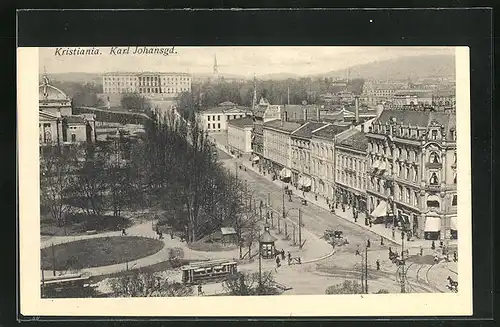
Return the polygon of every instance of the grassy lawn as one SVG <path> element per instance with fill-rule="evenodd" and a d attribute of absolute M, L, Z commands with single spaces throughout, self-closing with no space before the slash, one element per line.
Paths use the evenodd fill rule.
<path fill-rule="evenodd" d="M 123 228 L 128 228 L 133 224 L 131 220 L 123 217 L 107 216 L 92 216 L 81 214 L 76 214 L 68 217 L 68 221 L 66 222 L 66 226 L 58 226 L 52 218 L 45 215 L 41 215 L 41 235 L 55 236 L 72 235 L 79 235 L 86 234 L 87 231 L 91 230 L 95 230 L 96 232 L 117 231 L 121 230 Z"/>
<path fill-rule="evenodd" d="M 220 243 L 216 242 L 213 243 L 209 242 L 194 242 L 187 245 L 192 250 L 196 251 L 213 252 L 231 251 L 236 249 L 239 247 L 235 244 L 228 244 L 224 245 Z"/>
<path fill-rule="evenodd" d="M 159 251 L 164 247 L 164 243 L 158 240 L 142 237 L 129 236 L 125 237 L 107 237 L 87 239 L 58 245 L 54 246 L 55 268 L 57 270 L 78 269 L 111 265 L 131 261 L 151 255 Z M 53 270 L 53 264 L 52 247 L 41 249 L 41 258 L 42 268 L 46 270 Z"/>

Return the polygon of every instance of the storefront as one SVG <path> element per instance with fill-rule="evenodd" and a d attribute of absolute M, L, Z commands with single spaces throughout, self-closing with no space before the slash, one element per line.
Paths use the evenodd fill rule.
<path fill-rule="evenodd" d="M 300 175 L 297 182 L 298 189 L 299 189 L 305 192 L 309 192 L 311 190 L 312 184 L 312 179 L 308 176 L 304 175 Z"/>
<path fill-rule="evenodd" d="M 429 240 L 436 240 L 440 239 L 441 229 L 441 218 L 438 216 L 434 216 L 430 215 L 432 216 L 426 216 L 425 220 L 424 231 L 424 239 Z"/>

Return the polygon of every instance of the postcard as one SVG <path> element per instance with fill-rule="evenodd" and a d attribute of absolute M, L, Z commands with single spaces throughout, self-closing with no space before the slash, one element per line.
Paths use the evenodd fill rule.
<path fill-rule="evenodd" d="M 471 184 L 469 70 L 468 47 L 270 46 L 180 47 L 172 45 L 131 46 L 18 48 L 19 229 L 20 312 L 28 316 L 352 316 L 459 316 L 472 315 Z"/>

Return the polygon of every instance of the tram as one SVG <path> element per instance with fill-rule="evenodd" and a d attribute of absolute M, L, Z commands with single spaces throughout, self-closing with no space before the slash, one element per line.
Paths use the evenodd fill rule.
<path fill-rule="evenodd" d="M 181 267 L 182 275 L 182 282 L 185 284 L 198 284 L 214 282 L 219 282 L 225 279 L 229 276 L 235 274 L 237 271 L 237 262 L 228 260 L 215 260 L 211 261 L 208 261 L 196 263 L 192 263 L 188 265 Z"/>

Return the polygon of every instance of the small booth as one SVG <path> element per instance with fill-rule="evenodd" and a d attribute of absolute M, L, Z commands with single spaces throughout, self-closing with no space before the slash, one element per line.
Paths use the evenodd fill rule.
<path fill-rule="evenodd" d="M 276 238 L 270 234 L 269 230 L 269 226 L 267 223 L 264 228 L 264 232 L 260 235 L 259 240 L 259 247 L 261 255 L 262 258 L 267 259 L 273 259 L 275 254 L 275 241 L 278 239 Z"/>
<path fill-rule="evenodd" d="M 280 172 L 280 179 L 285 182 L 287 183 L 290 182 L 292 176 L 292 172 L 291 170 L 287 168 L 283 168 Z"/>
<path fill-rule="evenodd" d="M 385 223 L 388 218 L 388 207 L 387 202 L 382 200 L 372 212 L 370 215 L 373 219 L 372 222 L 376 224 L 379 223 Z"/>
<path fill-rule="evenodd" d="M 237 234 L 234 228 L 230 227 L 221 227 L 221 239 L 223 244 L 232 243 L 236 243 L 237 241 Z"/>

